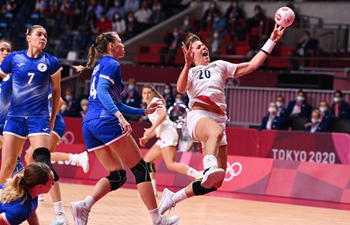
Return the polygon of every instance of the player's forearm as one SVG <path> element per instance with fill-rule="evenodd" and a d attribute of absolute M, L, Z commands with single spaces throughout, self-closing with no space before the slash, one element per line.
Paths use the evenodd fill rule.
<path fill-rule="evenodd" d="M 190 63 L 189 65 L 187 62 L 182 70 L 177 82 L 177 91 L 180 93 L 184 93 L 186 91 L 188 76 L 189 71 L 190 67 Z"/>

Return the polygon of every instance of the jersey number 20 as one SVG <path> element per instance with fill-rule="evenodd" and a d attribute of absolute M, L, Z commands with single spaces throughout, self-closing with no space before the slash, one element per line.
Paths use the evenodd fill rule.
<path fill-rule="evenodd" d="M 199 70 L 199 78 L 200 80 L 205 78 L 208 79 L 211 77 L 210 71 L 208 70 Z"/>

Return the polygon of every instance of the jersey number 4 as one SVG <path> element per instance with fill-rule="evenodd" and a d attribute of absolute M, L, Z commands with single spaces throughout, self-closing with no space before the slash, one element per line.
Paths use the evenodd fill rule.
<path fill-rule="evenodd" d="M 208 70 L 199 70 L 199 79 L 201 80 L 202 79 L 206 79 L 204 78 L 209 79 L 211 76 L 210 71 Z"/>
<path fill-rule="evenodd" d="M 92 99 L 96 99 L 97 91 L 95 87 L 95 81 L 96 77 L 95 75 L 91 84 L 90 91 L 90 96 L 94 98 Z"/>

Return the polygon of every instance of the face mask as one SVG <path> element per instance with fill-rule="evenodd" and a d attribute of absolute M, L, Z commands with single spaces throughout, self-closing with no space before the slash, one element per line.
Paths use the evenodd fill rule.
<path fill-rule="evenodd" d="M 236 3 L 232 3 L 232 6 L 235 7 L 238 5 Z"/>
<path fill-rule="evenodd" d="M 119 2 L 114 2 L 114 4 L 117 8 L 120 4 Z"/>
<path fill-rule="evenodd" d="M 176 36 L 179 34 L 176 32 L 174 32 L 173 35 Z"/>
<path fill-rule="evenodd" d="M 128 90 L 130 91 L 134 90 L 134 86 L 132 85 L 128 85 Z"/>
<path fill-rule="evenodd" d="M 101 22 L 105 22 L 105 18 L 101 18 L 101 20 L 100 18 Z"/>
<path fill-rule="evenodd" d="M 74 98 L 70 95 L 66 95 L 65 98 L 67 101 L 70 101 Z"/>
<path fill-rule="evenodd" d="M 326 112 L 327 108 L 328 107 L 319 107 L 320 112 L 322 113 Z"/>
<path fill-rule="evenodd" d="M 180 104 L 184 102 L 180 99 L 176 99 L 175 102 L 175 103 Z"/>
<path fill-rule="evenodd" d="M 277 107 L 279 107 L 279 108 L 283 106 L 283 103 L 281 102 L 276 102 Z"/>
<path fill-rule="evenodd" d="M 67 105 L 62 105 L 61 110 L 62 111 L 64 112 L 67 108 Z"/>
<path fill-rule="evenodd" d="M 164 93 L 167 94 L 171 93 L 170 92 L 170 90 L 168 89 L 164 89 Z"/>
<path fill-rule="evenodd" d="M 128 18 L 128 21 L 131 22 L 133 21 L 133 18 Z"/>
<path fill-rule="evenodd" d="M 258 15 L 260 11 L 258 10 L 253 11 L 255 12 L 255 15 Z"/>
<path fill-rule="evenodd" d="M 341 101 L 341 98 L 339 97 L 334 97 L 334 99 L 333 99 L 335 103 L 337 103 Z"/>
<path fill-rule="evenodd" d="M 268 110 L 269 113 L 275 113 L 276 112 L 276 108 L 272 107 L 269 107 Z"/>
<path fill-rule="evenodd" d="M 214 38 L 218 38 L 219 34 L 218 36 L 218 33 L 214 33 L 213 36 Z"/>
<path fill-rule="evenodd" d="M 304 97 L 302 96 L 297 96 L 296 100 L 297 98 L 297 101 L 302 102 L 300 101 L 304 101 Z"/>
<path fill-rule="evenodd" d="M 187 21 L 186 19 L 184 22 L 184 25 L 188 25 L 189 23 L 188 19 Z"/>
<path fill-rule="evenodd" d="M 210 5 L 211 10 L 212 9 L 216 6 L 212 4 L 213 5 Z"/>
<path fill-rule="evenodd" d="M 115 15 L 114 18 L 117 20 L 120 18 L 119 15 Z"/>
<path fill-rule="evenodd" d="M 311 119 L 312 123 L 317 123 L 319 120 L 315 118 L 313 118 Z"/>
<path fill-rule="evenodd" d="M 221 19 L 218 17 L 217 17 L 213 20 L 216 22 L 217 22 Z"/>
<path fill-rule="evenodd" d="M 83 111 L 86 111 L 88 107 L 87 105 L 83 105 L 82 108 Z"/>

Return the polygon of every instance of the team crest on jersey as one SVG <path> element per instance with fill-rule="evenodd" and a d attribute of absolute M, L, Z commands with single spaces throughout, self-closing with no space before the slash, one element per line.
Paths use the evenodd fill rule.
<path fill-rule="evenodd" d="M 39 63 L 37 68 L 39 68 L 37 69 L 41 72 L 45 72 L 47 69 L 47 65 L 46 65 L 43 63 Z"/>

